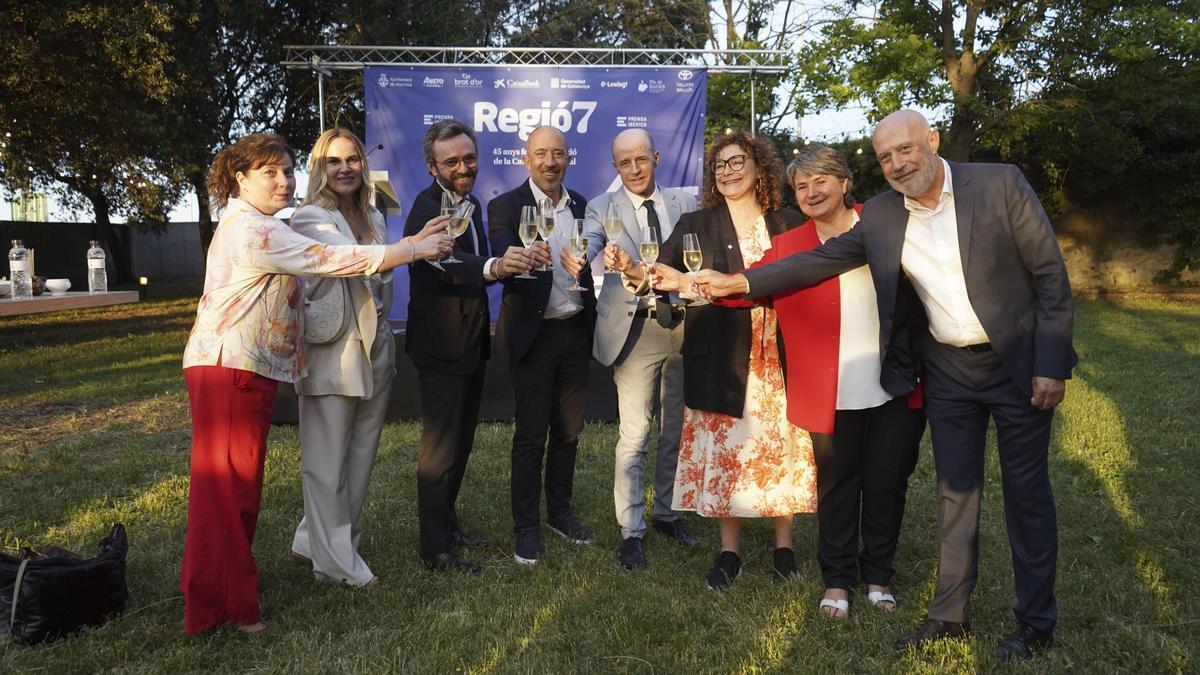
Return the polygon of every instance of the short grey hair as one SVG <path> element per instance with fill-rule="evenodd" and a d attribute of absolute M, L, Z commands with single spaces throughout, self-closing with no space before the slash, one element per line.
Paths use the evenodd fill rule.
<path fill-rule="evenodd" d="M 423 151 L 427 165 L 436 163 L 433 152 L 434 143 L 463 135 L 468 136 L 474 146 L 478 147 L 473 130 L 461 121 L 451 118 L 445 118 L 432 124 L 423 137 Z"/>
<path fill-rule="evenodd" d="M 844 154 L 828 146 L 817 144 L 813 144 L 802 149 L 788 165 L 786 169 L 789 184 L 794 186 L 796 174 L 813 175 L 831 175 L 840 180 L 847 179 L 847 188 L 843 200 L 846 207 L 852 207 L 855 201 L 850 192 L 854 182 L 852 173 Z"/>

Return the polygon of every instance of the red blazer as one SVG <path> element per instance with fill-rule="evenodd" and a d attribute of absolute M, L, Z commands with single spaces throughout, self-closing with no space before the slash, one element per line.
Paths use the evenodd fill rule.
<path fill-rule="evenodd" d="M 836 408 L 840 335 L 840 286 L 838 277 L 834 276 L 813 286 L 792 290 L 768 296 L 776 312 L 787 355 L 785 375 L 788 419 L 793 425 L 814 433 L 833 433 Z M 772 246 L 752 268 L 761 266 L 816 247 L 820 244 L 814 221 L 810 219 L 802 225 L 772 238 Z M 909 407 L 915 409 L 923 406 L 922 388 L 919 383 L 917 388 L 906 397 Z M 855 204 L 854 209 L 861 213 L 862 204 Z M 749 302 L 734 300 L 731 304 L 744 304 Z"/>

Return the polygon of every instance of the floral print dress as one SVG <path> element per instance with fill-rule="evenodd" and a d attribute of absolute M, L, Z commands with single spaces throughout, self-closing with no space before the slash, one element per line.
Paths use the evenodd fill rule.
<path fill-rule="evenodd" d="M 751 308 L 751 346 L 744 408 L 742 418 L 685 407 L 672 509 L 695 511 L 703 517 L 773 517 L 814 511 L 816 506 L 816 472 L 811 440 L 806 432 L 787 421 L 785 386 L 777 346 L 777 325 L 774 310 L 764 307 Z M 770 245 L 770 235 L 761 216 L 751 232 L 737 232 L 743 261 L 748 266 L 760 260 Z"/>

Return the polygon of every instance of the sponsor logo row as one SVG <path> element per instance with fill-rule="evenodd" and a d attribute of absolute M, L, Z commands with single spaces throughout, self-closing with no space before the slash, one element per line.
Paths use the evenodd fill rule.
<path fill-rule="evenodd" d="M 650 77 L 623 79 L 601 79 L 598 83 L 581 78 L 569 78 L 551 77 L 547 82 L 537 78 L 522 78 L 502 77 L 491 80 L 491 89 L 542 89 L 544 83 L 548 89 L 563 90 L 589 90 L 595 86 L 604 89 L 634 90 L 640 93 L 661 94 L 668 91 L 668 80 Z M 397 87 L 410 88 L 417 86 L 424 88 L 463 88 L 480 89 L 485 88 L 487 81 L 465 72 L 452 77 L 444 76 L 391 75 L 382 72 L 376 80 L 377 86 L 381 88 Z M 695 86 L 695 71 L 683 69 L 676 71 L 673 89 L 678 93 L 694 92 Z"/>

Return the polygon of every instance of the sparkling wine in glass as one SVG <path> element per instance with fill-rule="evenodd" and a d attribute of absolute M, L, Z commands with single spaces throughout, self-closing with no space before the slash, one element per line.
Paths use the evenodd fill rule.
<path fill-rule="evenodd" d="M 603 223 L 604 231 L 608 242 L 619 249 L 618 239 L 625 233 L 624 225 L 620 217 L 618 208 L 615 203 L 609 202 Z M 620 272 L 614 268 L 610 267 L 606 267 L 605 274 L 619 274 Z"/>
<path fill-rule="evenodd" d="M 440 214 L 443 215 L 452 215 L 456 205 L 455 196 L 450 192 L 443 190 L 441 195 Z"/>
<path fill-rule="evenodd" d="M 649 228 L 644 228 L 642 241 L 639 247 L 639 252 L 643 262 L 647 265 L 651 265 L 656 262 L 659 252 L 659 243 L 655 232 Z"/>
<path fill-rule="evenodd" d="M 571 234 L 568 243 L 572 255 L 577 258 L 582 258 L 586 256 L 588 243 L 585 231 L 585 219 L 574 219 Z M 585 291 L 588 290 L 579 284 L 578 278 L 575 278 L 571 286 L 568 286 L 566 290 L 573 291 Z M 580 274 L 588 273 L 586 261 Z"/>
<path fill-rule="evenodd" d="M 474 204 L 467 199 L 463 199 L 456 205 L 452 211 L 450 220 L 448 226 L 448 231 L 451 236 L 456 239 L 466 233 L 471 223 L 474 210 Z M 448 257 L 440 261 L 442 263 L 459 263 L 463 261 L 453 257 L 453 248 Z"/>
<path fill-rule="evenodd" d="M 685 233 L 683 239 L 684 261 L 694 285 L 695 275 L 701 268 L 703 261 L 703 257 L 697 235 L 693 233 Z M 703 305 L 709 303 L 697 294 L 696 299 L 692 301 L 691 305 Z"/>
<path fill-rule="evenodd" d="M 553 202 L 548 198 L 544 198 L 539 204 L 539 216 L 537 222 L 539 232 L 543 241 L 549 245 L 551 236 L 555 228 L 555 208 Z M 550 271 L 554 268 L 552 263 L 549 265 L 543 265 L 538 271 Z"/>
<path fill-rule="evenodd" d="M 521 217 L 519 222 L 518 235 L 526 249 L 530 248 L 532 244 L 537 240 L 538 232 L 537 221 L 539 217 L 537 207 L 531 206 L 522 206 Z M 538 278 L 525 272 L 521 273 L 514 278 L 531 279 Z"/>

